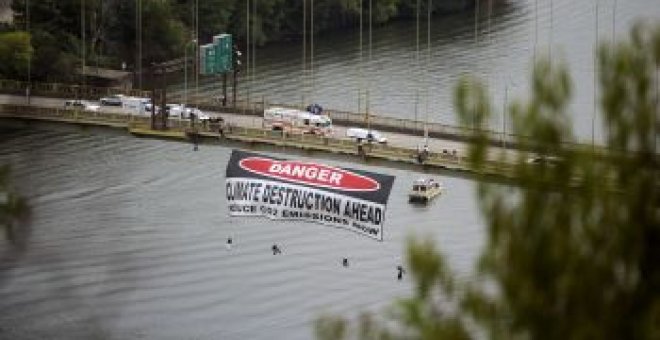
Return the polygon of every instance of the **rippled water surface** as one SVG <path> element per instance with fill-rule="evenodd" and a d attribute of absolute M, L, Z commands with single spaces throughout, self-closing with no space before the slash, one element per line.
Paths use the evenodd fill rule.
<path fill-rule="evenodd" d="M 304 339 L 312 337 L 311 321 L 325 311 L 353 317 L 362 310 L 383 310 L 396 296 L 405 296 L 411 289 L 409 280 L 396 281 L 396 266 L 402 261 L 403 243 L 409 234 L 432 235 L 457 271 L 467 275 L 483 241 L 483 227 L 473 199 L 473 181 L 438 175 L 449 191 L 426 208 L 408 205 L 405 197 L 411 181 L 419 175 L 411 171 L 354 163 L 317 154 L 299 155 L 276 154 L 281 157 L 323 160 L 327 164 L 355 167 L 397 176 L 387 210 L 383 243 L 347 231 L 310 223 L 272 221 L 261 218 L 229 218 L 224 193 L 224 172 L 231 149 L 220 145 L 204 145 L 195 153 L 189 144 L 136 138 L 107 132 L 1 130 L 0 163 L 12 163 L 16 186 L 28 199 L 33 210 L 32 222 L 20 248 L 0 245 L 0 309 L 0 338 L 13 339 L 139 338 L 160 339 Z M 269 247 L 278 242 L 284 253 L 273 257 Z M 235 246 L 228 252 L 223 244 L 230 235 Z M 350 259 L 350 268 L 341 267 L 342 256 Z"/>

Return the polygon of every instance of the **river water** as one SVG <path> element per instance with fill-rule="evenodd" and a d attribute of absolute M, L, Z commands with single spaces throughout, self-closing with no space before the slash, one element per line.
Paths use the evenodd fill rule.
<path fill-rule="evenodd" d="M 137 138 L 109 131 L 2 130 L 0 141 L 0 163 L 12 163 L 16 188 L 28 199 L 33 210 L 29 232 L 16 248 L 0 243 L 0 309 L 0 338 L 11 339 L 131 339 L 307 339 L 313 336 L 312 321 L 324 312 L 354 317 L 361 311 L 383 311 L 395 297 L 406 296 L 411 290 L 410 280 L 396 281 L 396 266 L 402 262 L 403 246 L 408 235 L 431 236 L 447 255 L 452 266 L 461 274 L 468 276 L 483 241 L 483 226 L 474 199 L 472 180 L 437 175 L 449 191 L 426 207 L 407 204 L 406 191 L 419 173 L 314 154 L 293 154 L 263 150 L 259 152 L 290 158 L 314 160 L 322 159 L 324 163 L 392 174 L 396 177 L 385 218 L 384 242 L 378 242 L 351 232 L 311 223 L 272 221 L 262 218 L 229 218 L 224 189 L 224 170 L 232 149 L 221 145 L 203 145 L 194 153 L 190 144 Z M 284 250 L 282 256 L 273 256 L 269 247 L 275 242 Z M 225 249 L 226 238 L 232 236 L 235 245 L 230 252 Z M 343 268 L 341 258 L 347 257 L 351 266 Z"/>
<path fill-rule="evenodd" d="M 557 62 L 564 61 L 568 64 L 574 84 L 573 100 L 570 109 L 575 133 L 581 141 L 591 141 L 593 120 L 597 140 L 602 139 L 600 118 L 594 119 L 594 50 L 596 41 L 611 42 L 613 37 L 626 37 L 632 24 L 638 20 L 660 20 L 660 5 L 657 0 L 515 0 L 495 1 L 490 11 L 487 0 L 482 0 L 477 21 L 474 12 L 432 17 L 430 60 L 426 44 L 427 32 L 425 12 L 421 16 L 418 58 L 416 21 L 400 21 L 373 29 L 371 59 L 369 51 L 368 21 L 364 21 L 362 63 L 360 57 L 359 30 L 315 36 L 313 76 L 309 65 L 310 51 L 307 52 L 307 71 L 303 77 L 303 43 L 274 43 L 256 50 L 254 76 L 239 80 L 239 97 L 273 102 L 298 104 L 316 102 L 333 109 L 364 112 L 367 89 L 369 93 L 369 111 L 378 115 L 456 124 L 453 102 L 453 89 L 458 79 L 465 74 L 477 75 L 489 86 L 493 104 L 500 113 L 504 105 L 504 97 L 524 99 L 527 93 L 531 66 L 535 57 L 546 56 Z M 209 97 L 220 93 L 218 80 L 208 79 L 201 82 L 199 91 L 202 96 Z M 501 131 L 512 124 L 503 125 L 501 116 L 496 116 L 491 123 L 492 130 Z"/>

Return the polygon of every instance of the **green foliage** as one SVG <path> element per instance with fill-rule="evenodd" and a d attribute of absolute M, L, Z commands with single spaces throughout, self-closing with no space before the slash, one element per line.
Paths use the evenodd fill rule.
<path fill-rule="evenodd" d="M 144 63 L 148 65 L 150 61 L 161 62 L 179 56 L 183 50 L 185 38 L 185 28 L 181 22 L 174 19 L 173 9 L 168 2 L 156 0 L 143 0 L 143 16 L 142 38 Z"/>
<path fill-rule="evenodd" d="M 504 153 L 494 153 L 482 132 L 476 129 L 469 157 L 470 164 L 477 172 L 487 165 L 487 157 L 497 156 L 502 161 L 514 162 L 515 183 L 507 186 L 481 181 L 477 184 L 479 205 L 487 224 L 487 240 L 473 280 L 459 279 L 447 268 L 442 256 L 429 241 L 412 241 L 407 246 L 407 260 L 416 288 L 412 297 L 396 303 L 393 315 L 395 331 L 381 324 L 375 327 L 387 331 L 387 338 L 426 339 L 485 337 L 495 339 L 660 339 L 660 174 L 657 149 L 660 108 L 658 104 L 660 72 L 660 25 L 653 28 L 637 25 L 627 42 L 602 46 L 599 51 L 599 69 L 607 151 L 577 147 L 566 142 L 574 141 L 566 111 L 571 93 L 570 78 L 565 66 L 542 60 L 536 64 L 532 80 L 532 95 L 528 102 L 515 102 L 510 108 L 515 135 L 531 135 L 533 139 L 520 138 L 517 142 L 524 147 L 513 159 Z M 494 113 L 487 97 L 485 88 L 474 79 L 466 78 L 456 88 L 456 106 L 463 123 L 481 126 Z M 553 162 L 531 163 L 527 161 L 532 154 L 553 157 Z M 342 332 L 338 338 L 347 338 L 350 334 Z M 345 329 L 351 328 L 336 320 Z"/>
<path fill-rule="evenodd" d="M 16 78 L 25 76 L 27 72 L 28 62 L 33 52 L 30 42 L 30 35 L 25 32 L 16 31 L 18 32 L 12 32 L 0 33 L 0 77 L 5 78 Z"/>
<path fill-rule="evenodd" d="M 213 34 L 229 33 L 234 35 L 238 43 L 245 41 L 247 12 L 245 0 L 80 0 L 31 0 L 29 4 L 30 30 L 35 56 L 31 69 L 34 80 L 65 81 L 77 80 L 76 71 L 82 63 L 82 50 L 85 50 L 86 64 L 117 68 L 124 62 L 131 66 L 137 65 L 137 4 L 142 3 L 142 66 L 180 57 L 184 54 L 184 45 L 195 38 L 194 12 L 198 14 L 199 41 L 203 44 L 211 41 Z M 303 0 L 256 0 L 250 2 L 251 20 L 251 30 L 258 45 L 285 39 L 302 39 L 303 19 Z M 369 0 L 314 0 L 314 32 L 320 33 L 334 29 L 355 26 L 359 20 L 359 9 L 362 4 L 365 25 L 369 17 Z M 373 24 L 381 24 L 406 15 L 416 4 L 416 0 L 373 0 Z M 26 0 L 13 0 L 14 30 L 27 30 Z M 471 0 L 450 0 L 436 3 L 433 8 L 442 11 L 447 4 L 456 10 L 467 8 Z M 14 72 L 8 72 L 6 76 L 21 78 Z M 313 1 L 305 0 L 309 11 Z M 308 12 L 307 25 L 311 27 L 311 19 Z M 195 11 L 195 3 L 199 4 L 199 9 Z M 252 12 L 256 3 L 256 15 Z M 21 68 L 9 65 L 5 68 Z M 82 9 L 85 13 L 83 26 Z M 82 40 L 83 31 L 85 36 L 84 44 Z"/>
<path fill-rule="evenodd" d="M 71 36 L 67 36 L 67 40 L 58 39 L 56 35 L 44 30 L 32 30 L 33 36 L 33 43 L 35 47 L 31 68 L 32 79 L 43 79 L 47 81 L 73 81 L 77 79 L 74 70 L 79 61 L 79 54 L 63 50 L 62 47 L 66 42 L 71 43 L 75 43 L 75 38 Z"/>

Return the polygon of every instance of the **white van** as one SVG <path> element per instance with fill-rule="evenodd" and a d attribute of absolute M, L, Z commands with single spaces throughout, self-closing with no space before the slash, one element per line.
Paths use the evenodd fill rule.
<path fill-rule="evenodd" d="M 132 97 L 126 96 L 121 97 L 122 108 L 127 111 L 133 114 L 146 114 L 150 109 L 151 99 L 149 98 Z"/>
<path fill-rule="evenodd" d="M 263 128 L 268 129 L 288 132 L 298 134 L 313 134 L 321 136 L 331 136 L 333 131 L 332 122 L 329 116 L 321 114 L 314 114 L 304 111 L 293 109 L 278 107 L 272 107 L 264 110 L 263 124 Z"/>
<path fill-rule="evenodd" d="M 376 142 L 382 144 L 387 144 L 387 138 L 383 136 L 380 132 L 373 129 L 369 130 L 361 128 L 348 128 L 346 131 L 346 136 L 350 138 L 354 139 L 359 142 L 363 140 L 369 142 Z"/>

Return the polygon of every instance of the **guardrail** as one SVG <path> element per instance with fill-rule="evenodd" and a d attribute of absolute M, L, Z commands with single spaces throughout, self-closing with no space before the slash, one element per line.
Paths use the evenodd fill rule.
<path fill-rule="evenodd" d="M 369 114 L 368 125 L 366 114 L 327 109 L 323 112 L 331 117 L 334 124 L 366 128 L 368 126 L 377 130 L 416 135 L 423 135 L 426 128 L 430 137 L 462 141 L 469 141 L 476 132 L 484 132 L 493 145 L 515 147 L 518 136 L 513 135 L 487 129 L 476 129 L 445 124 L 419 121 Z M 207 99 L 199 101 L 197 105 L 202 110 L 226 113 L 238 113 L 246 115 L 263 116 L 264 108 L 276 106 L 301 110 L 306 110 L 302 106 L 283 103 L 268 102 L 264 100 L 247 102 L 243 100 L 225 106 L 219 105 Z"/>
<path fill-rule="evenodd" d="M 439 123 L 417 121 L 409 119 L 394 118 L 386 116 L 370 114 L 367 122 L 366 115 L 352 112 L 327 109 L 323 112 L 331 117 L 334 124 L 342 126 L 350 126 L 366 128 L 368 126 L 376 130 L 422 136 L 426 130 L 430 138 L 438 138 L 466 142 L 471 142 L 475 134 L 484 133 L 491 146 L 507 149 L 525 149 L 533 152 L 538 146 L 537 141 L 531 136 L 518 135 L 510 133 L 505 133 L 488 129 L 471 128 Z M 262 99 L 261 101 L 246 102 L 242 101 L 226 106 L 214 104 L 209 100 L 203 101 L 198 105 L 200 109 L 215 112 L 262 116 L 265 108 L 276 106 L 301 110 L 305 110 L 303 106 L 281 103 L 267 102 Z M 599 145 L 586 144 L 573 141 L 563 141 L 562 144 L 572 149 L 590 149 L 605 154 L 611 150 Z"/>
<path fill-rule="evenodd" d="M 193 124 L 188 120 L 172 119 L 168 120 L 168 127 L 165 131 L 159 130 L 151 130 L 151 116 L 138 116 L 127 113 L 115 113 L 53 107 L 43 107 L 31 105 L 13 105 L 5 104 L 0 106 L 0 116 L 15 118 L 39 119 L 43 120 L 92 125 L 100 125 L 131 129 L 139 129 L 150 135 L 157 136 L 183 138 L 187 136 L 205 134 L 219 138 L 226 137 L 230 139 L 252 142 L 261 142 L 273 145 L 281 145 L 299 148 L 321 150 L 344 153 L 361 156 L 366 156 L 400 162 L 413 163 L 419 163 L 419 152 L 413 149 L 388 145 L 358 143 L 352 140 L 300 134 L 292 134 L 256 128 L 211 122 L 198 122 Z M 423 160 L 422 164 L 449 169 L 474 172 L 469 166 L 467 159 L 461 155 L 447 152 L 429 152 Z M 491 159 L 486 162 L 485 166 L 478 171 L 483 174 L 510 177 L 516 175 L 515 164 Z M 601 157 L 624 157 L 627 155 L 602 149 Z"/>
<path fill-rule="evenodd" d="M 533 149 L 535 144 L 534 138 L 527 136 L 523 136 L 486 129 L 471 128 L 432 122 L 427 122 L 370 114 L 368 118 L 368 125 L 366 114 L 329 109 L 325 109 L 324 113 L 328 115 L 335 125 L 368 128 L 383 131 L 422 136 L 426 130 L 430 138 L 438 138 L 466 142 L 471 141 L 476 133 L 484 133 L 491 146 L 513 149 L 525 147 Z M 231 103 L 226 106 L 219 105 L 211 100 L 197 100 L 196 106 L 203 110 L 224 113 L 228 113 L 258 116 L 263 116 L 264 108 L 276 106 L 301 110 L 306 110 L 302 106 L 283 103 L 268 102 L 264 100 L 252 101 L 251 102 L 240 100 L 235 103 Z M 582 144 L 567 142 L 565 144 L 577 146 Z"/>

